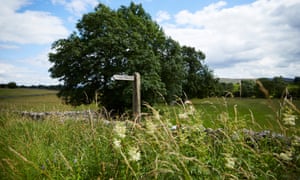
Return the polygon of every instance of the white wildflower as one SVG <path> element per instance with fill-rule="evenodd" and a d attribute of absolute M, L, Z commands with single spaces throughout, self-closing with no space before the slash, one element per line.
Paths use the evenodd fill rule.
<path fill-rule="evenodd" d="M 293 137 L 291 144 L 292 142 L 292 146 L 299 147 L 300 145 L 300 137 L 298 136 L 294 136 L 294 139 Z"/>
<path fill-rule="evenodd" d="M 283 121 L 285 125 L 289 125 L 294 126 L 295 125 L 296 115 L 293 115 L 288 113 L 284 113 L 283 116 Z"/>
<path fill-rule="evenodd" d="M 193 105 L 189 105 L 188 107 L 187 114 L 192 115 L 194 114 L 196 110 L 195 109 Z"/>
<path fill-rule="evenodd" d="M 189 118 L 187 113 L 182 113 L 178 115 L 179 117 L 179 119 L 188 119 Z"/>
<path fill-rule="evenodd" d="M 292 160 L 292 152 L 290 151 L 285 151 L 287 152 L 282 153 L 284 152 L 280 153 L 279 157 L 283 160 L 285 161 L 289 161 Z"/>
<path fill-rule="evenodd" d="M 146 127 L 147 133 L 151 134 L 155 134 L 154 133 L 156 129 L 156 128 L 155 124 L 151 121 L 146 121 Z"/>
<path fill-rule="evenodd" d="M 113 142 L 114 147 L 117 149 L 121 148 L 121 141 L 115 138 Z"/>
<path fill-rule="evenodd" d="M 191 101 L 190 100 L 186 100 L 184 103 L 186 106 L 187 104 L 186 114 L 189 115 L 193 115 L 195 112 L 196 111 Z"/>
<path fill-rule="evenodd" d="M 235 163 L 235 159 L 233 158 L 224 158 L 226 159 L 226 163 L 225 166 L 230 169 L 234 169 Z"/>
<path fill-rule="evenodd" d="M 136 147 L 132 147 L 128 149 L 130 150 L 128 152 L 129 156 L 129 160 L 132 161 L 139 161 L 141 157 L 141 155 L 139 149 Z"/>
<path fill-rule="evenodd" d="M 240 136 L 239 135 L 235 130 L 231 136 L 233 140 L 240 140 Z"/>
<path fill-rule="evenodd" d="M 119 122 L 117 123 L 116 124 L 114 128 L 114 132 L 121 138 L 125 138 L 126 134 L 126 127 L 124 123 Z"/>
<path fill-rule="evenodd" d="M 224 153 L 225 157 L 225 162 L 226 160 L 225 167 L 226 167 L 230 169 L 234 169 L 236 160 L 237 159 L 231 156 L 231 155 L 226 153 L 225 155 Z"/>

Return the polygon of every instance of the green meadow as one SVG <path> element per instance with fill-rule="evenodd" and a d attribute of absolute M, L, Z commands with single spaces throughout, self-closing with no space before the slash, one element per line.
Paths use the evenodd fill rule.
<path fill-rule="evenodd" d="M 223 122 L 219 120 L 221 116 L 227 116 L 228 119 L 233 120 L 236 118 L 243 121 L 243 122 L 247 127 L 257 131 L 266 130 L 266 129 L 279 132 L 281 131 L 280 112 L 281 114 L 284 102 L 283 99 L 267 99 L 245 98 L 206 98 L 204 99 L 191 99 L 193 105 L 199 114 L 199 118 L 202 120 L 205 127 L 218 128 L 224 126 Z M 183 109 L 181 105 L 185 103 L 183 101 L 173 108 L 178 110 L 178 112 Z M 300 101 L 298 100 L 291 103 L 295 106 L 298 110 L 300 106 Z M 162 106 L 160 105 L 156 108 L 170 110 L 171 106 Z M 300 127 L 299 123 L 294 126 L 298 128 Z"/>
<path fill-rule="evenodd" d="M 136 123 L 127 116 L 116 118 L 108 116 L 95 118 L 91 116 L 87 119 L 76 119 L 57 116 L 52 116 L 42 120 L 34 120 L 26 116 L 22 116 L 20 112 L 53 112 L 97 110 L 96 105 L 74 107 L 64 104 L 56 95 L 57 91 L 32 89 L 0 89 L 0 179 L 298 179 L 300 172 L 299 101 L 283 99 L 257 99 L 223 98 L 191 99 L 191 103 L 180 102 L 171 106 L 160 104 L 152 106 L 145 105 L 146 110 L 140 123 Z M 266 130 L 270 131 L 269 134 L 259 135 Z"/>
<path fill-rule="evenodd" d="M 223 99 L 215 98 L 213 99 L 209 99 L 210 105 L 205 102 L 200 102 L 198 106 L 196 104 L 197 109 L 201 109 L 204 113 L 203 114 L 204 118 L 208 124 L 217 118 L 213 115 L 218 115 L 225 111 L 229 114 L 230 117 L 235 118 L 236 115 L 239 119 L 243 119 L 247 122 L 248 126 L 256 130 L 262 130 L 267 129 L 276 131 L 280 131 L 281 124 L 280 119 L 280 114 L 284 103 L 283 100 L 277 99 L 245 99 L 235 98 Z M 300 105 L 299 101 L 293 101 L 293 104 L 299 109 Z M 295 127 L 300 127 L 298 122 Z M 197 102 L 195 100 L 195 105 Z"/>
<path fill-rule="evenodd" d="M 0 106 L 1 110 L 22 111 L 44 112 L 47 111 L 56 111 L 79 110 L 89 109 L 90 108 L 95 109 L 95 105 L 74 107 L 64 104 L 62 100 L 57 97 L 56 95 L 59 91 L 52 90 L 38 89 L 22 88 L 12 89 L 0 88 Z"/>

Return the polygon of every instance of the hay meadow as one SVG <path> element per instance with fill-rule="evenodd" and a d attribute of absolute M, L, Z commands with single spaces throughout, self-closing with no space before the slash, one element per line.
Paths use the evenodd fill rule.
<path fill-rule="evenodd" d="M 154 105 L 144 104 L 143 116 L 141 122 L 137 123 L 128 116 L 112 117 L 108 112 L 97 116 L 98 108 L 96 104 L 86 106 L 74 107 L 63 104 L 56 96 L 56 91 L 31 89 L 0 89 L 0 179 L 296 179 L 300 177 L 300 164 L 299 101 L 287 99 L 263 99 L 219 98 L 195 99 L 185 102 L 178 100 L 173 106 L 168 106 L 163 103 Z M 24 116 L 24 112 L 90 112 L 87 117 L 73 117 L 63 116 L 58 113 L 38 119 L 34 119 L 29 116 Z"/>

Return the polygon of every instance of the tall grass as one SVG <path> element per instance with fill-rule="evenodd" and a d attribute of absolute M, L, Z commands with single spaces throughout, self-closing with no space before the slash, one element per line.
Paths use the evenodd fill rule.
<path fill-rule="evenodd" d="M 193 100 L 194 105 L 197 110 L 202 112 L 202 118 L 203 122 L 206 127 L 218 127 L 222 126 L 222 122 L 218 121 L 220 115 L 226 113 L 230 119 L 238 118 L 243 120 L 247 127 L 257 131 L 260 131 L 268 129 L 281 133 L 281 127 L 278 121 L 280 118 L 279 113 L 283 107 L 284 99 L 267 99 L 245 98 L 208 98 L 206 99 L 197 99 Z M 300 101 L 298 100 L 292 102 L 296 108 L 300 108 Z M 300 123 L 296 123 L 295 127 L 300 128 Z M 234 111 L 237 110 L 237 113 Z"/>
<path fill-rule="evenodd" d="M 215 126 L 209 126 L 213 129 L 208 128 L 203 119 L 208 116 L 204 109 L 197 108 L 197 103 L 181 103 L 176 106 L 159 109 L 146 105 L 150 112 L 144 117 L 140 124 L 125 118 L 114 120 L 95 119 L 91 116 L 89 120 L 77 120 L 69 119 L 62 122 L 59 117 L 48 118 L 42 121 L 35 121 L 16 113 L 11 109 L 1 110 L 0 121 L 0 179 L 297 179 L 300 174 L 300 145 L 299 130 L 296 126 L 299 122 L 299 110 L 289 100 L 283 100 L 276 116 L 280 127 L 277 132 L 282 134 L 284 138 L 280 139 L 268 136 L 258 139 L 244 132 L 245 128 L 250 129 L 244 116 L 239 116 L 239 106 L 234 106 L 221 107 L 216 105 Z M 222 103 L 230 103 L 225 99 L 221 99 Z M 256 119 L 252 118 L 250 123 L 255 123 Z M 46 107 L 50 109 L 56 106 Z"/>

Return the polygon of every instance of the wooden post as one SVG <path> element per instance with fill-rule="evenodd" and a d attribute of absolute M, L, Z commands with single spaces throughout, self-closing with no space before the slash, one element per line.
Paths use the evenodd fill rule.
<path fill-rule="evenodd" d="M 240 87 L 240 99 L 242 96 L 242 80 L 239 81 Z"/>
<path fill-rule="evenodd" d="M 134 75 L 133 92 L 133 116 L 135 120 L 135 121 L 139 122 L 141 119 L 141 88 L 140 74 L 137 72 L 135 72 Z"/>

